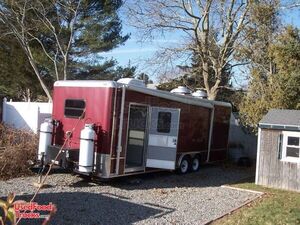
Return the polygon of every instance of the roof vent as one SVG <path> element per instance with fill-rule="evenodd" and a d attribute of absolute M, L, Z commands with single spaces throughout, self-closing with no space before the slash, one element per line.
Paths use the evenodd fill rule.
<path fill-rule="evenodd" d="M 204 99 L 208 99 L 206 98 L 208 97 L 206 92 L 202 90 L 198 90 L 193 93 L 192 94 L 193 97 Z"/>
<path fill-rule="evenodd" d="M 175 94 L 184 95 L 190 95 L 191 93 L 191 91 L 187 88 L 183 86 L 179 86 L 176 88 L 171 90 L 170 92 Z"/>
<path fill-rule="evenodd" d="M 146 87 L 145 86 L 145 85 L 143 81 L 144 80 L 140 80 L 132 78 L 122 78 L 117 81 L 119 83 L 126 84 L 132 86 Z"/>

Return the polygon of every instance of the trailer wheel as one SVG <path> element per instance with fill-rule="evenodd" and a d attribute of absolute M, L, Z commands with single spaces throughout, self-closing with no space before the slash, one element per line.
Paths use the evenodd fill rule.
<path fill-rule="evenodd" d="M 178 173 L 181 174 L 186 174 L 189 170 L 191 165 L 190 161 L 191 163 L 190 157 L 186 156 L 184 156 L 181 161 L 178 169 Z"/>
<path fill-rule="evenodd" d="M 197 154 L 192 160 L 191 167 L 191 171 L 194 172 L 198 171 L 200 168 L 200 158 Z"/>

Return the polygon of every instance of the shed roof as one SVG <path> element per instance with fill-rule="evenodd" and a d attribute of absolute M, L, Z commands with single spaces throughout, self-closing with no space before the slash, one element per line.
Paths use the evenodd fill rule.
<path fill-rule="evenodd" d="M 263 118 L 259 123 L 259 127 L 264 128 L 274 129 L 295 130 L 299 130 L 300 132 L 300 110 L 291 110 L 275 109 L 271 109 Z"/>

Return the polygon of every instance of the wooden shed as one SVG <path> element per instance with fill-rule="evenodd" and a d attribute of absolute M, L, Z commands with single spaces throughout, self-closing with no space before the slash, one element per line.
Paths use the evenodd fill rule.
<path fill-rule="evenodd" d="M 260 185 L 289 190 L 300 191 L 300 110 L 284 110 L 272 109 L 262 119 L 259 124 L 257 153 L 256 174 L 255 183 Z"/>

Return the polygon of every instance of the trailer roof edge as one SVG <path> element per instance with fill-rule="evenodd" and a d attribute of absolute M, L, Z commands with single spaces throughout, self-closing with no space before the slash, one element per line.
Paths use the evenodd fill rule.
<path fill-rule="evenodd" d="M 179 95 L 175 94 L 165 91 L 154 89 L 149 89 L 149 88 L 132 85 L 119 83 L 115 81 L 99 80 L 64 80 L 60 81 L 56 81 L 54 84 L 55 87 L 111 87 L 113 88 L 125 85 L 128 89 L 147 94 L 154 96 L 163 98 L 189 104 L 194 105 L 202 106 L 208 108 L 213 108 L 214 105 L 216 105 L 228 107 L 232 107 L 230 103 L 210 100 L 197 98 L 190 96 Z"/>
<path fill-rule="evenodd" d="M 208 108 L 213 108 L 213 105 L 218 105 L 228 107 L 232 107 L 230 103 L 214 101 L 210 100 L 196 98 L 191 96 L 187 96 L 174 94 L 169 92 L 155 89 L 152 89 L 135 86 L 129 85 L 124 85 L 130 90 L 131 90 L 159 97 L 167 99 L 189 104 L 194 105 L 202 106 Z M 121 84 L 119 85 L 123 85 L 125 84 Z"/>
<path fill-rule="evenodd" d="M 56 81 L 54 84 L 55 87 L 61 86 L 64 87 L 117 87 L 118 85 L 116 81 L 98 80 L 65 80 L 61 81 Z"/>

